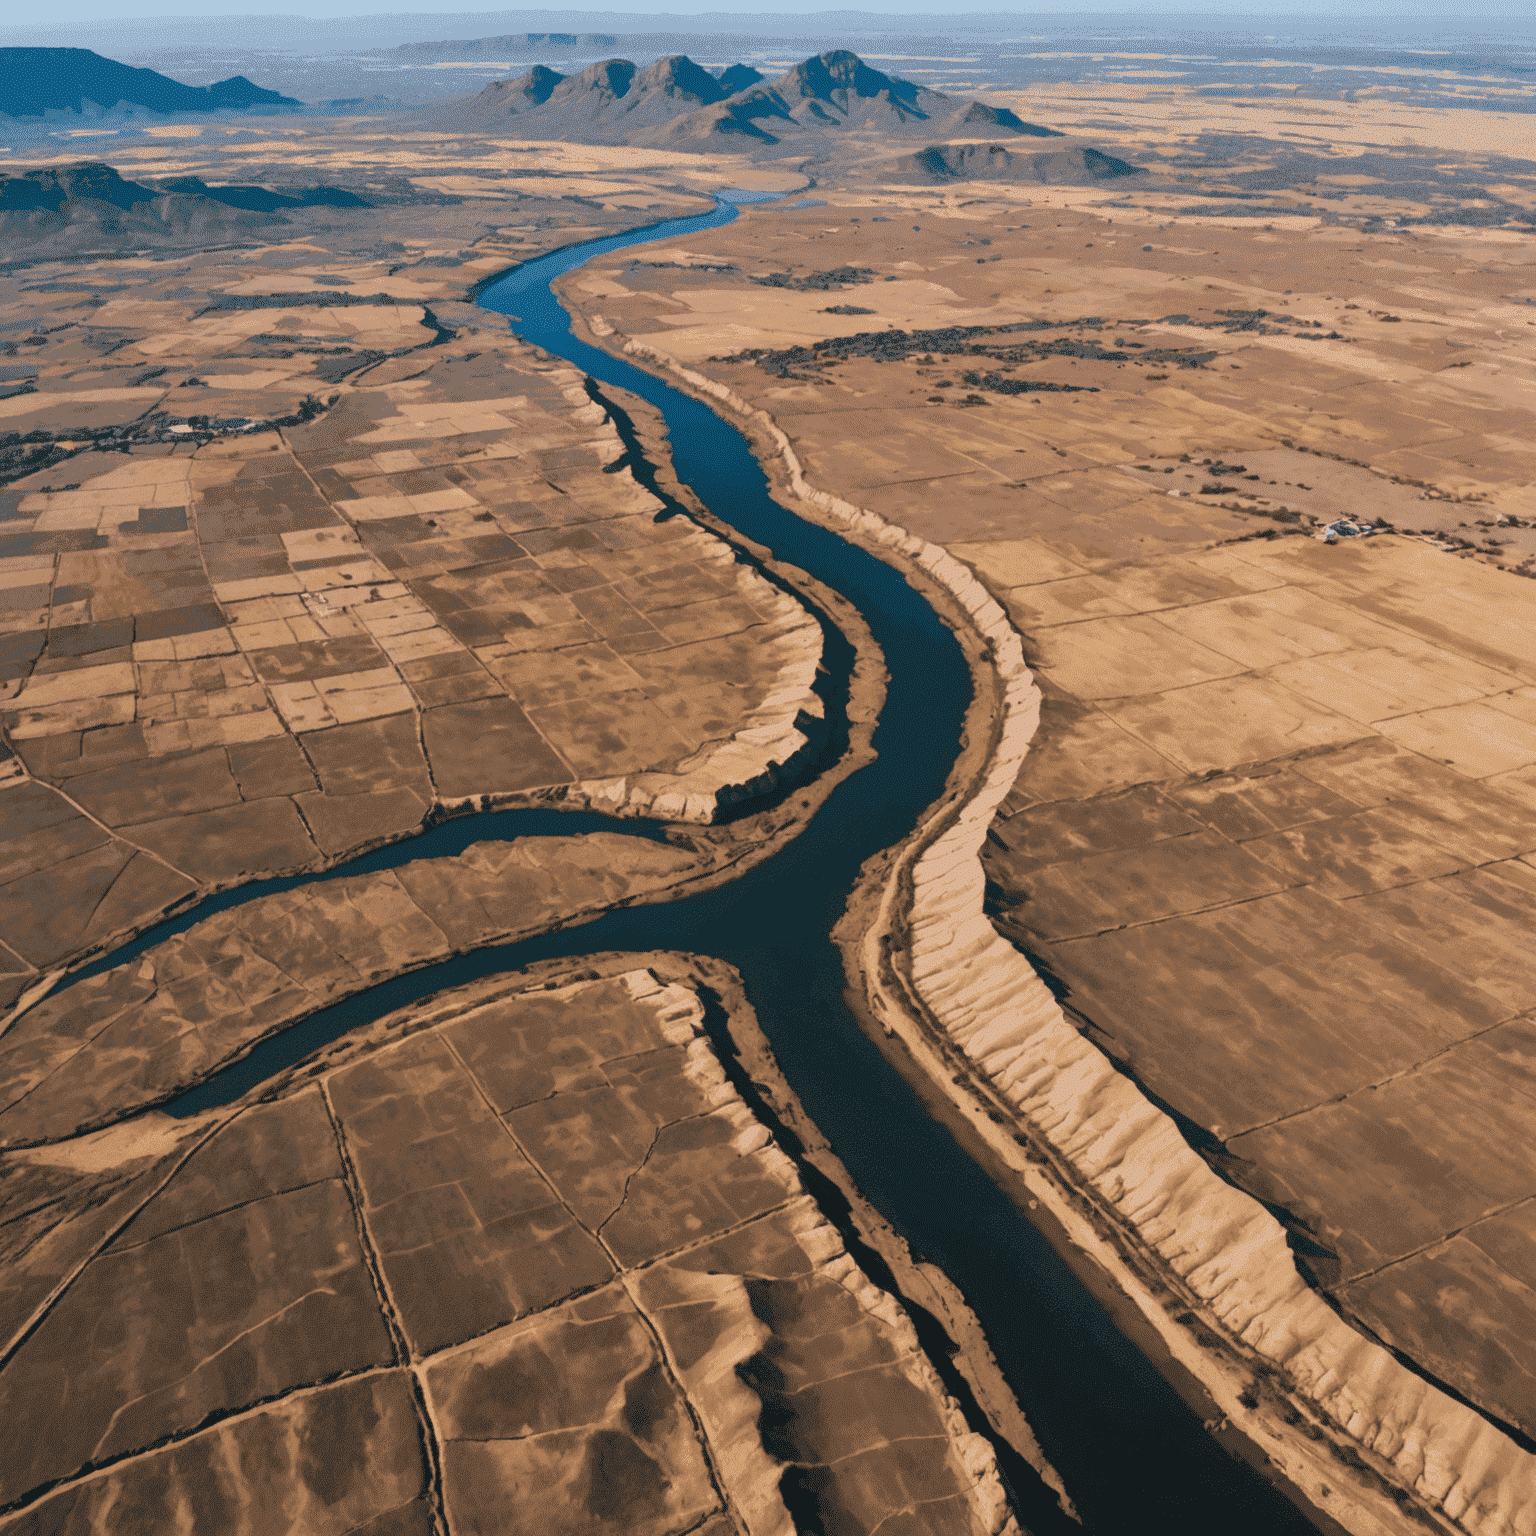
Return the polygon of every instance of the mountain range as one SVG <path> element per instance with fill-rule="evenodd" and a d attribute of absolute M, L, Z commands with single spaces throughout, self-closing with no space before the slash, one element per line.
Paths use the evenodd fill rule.
<path fill-rule="evenodd" d="M 296 100 L 259 87 L 241 75 L 203 87 L 191 87 L 150 69 L 134 68 L 80 48 L 0 47 L 0 115 L 12 118 L 34 118 L 56 111 L 81 112 L 125 106 L 166 113 L 244 110 L 257 106 L 299 106 Z"/>
<path fill-rule="evenodd" d="M 519 78 L 493 83 L 476 95 L 427 114 L 428 120 L 444 128 L 593 143 L 752 149 L 805 144 L 845 130 L 912 137 L 975 136 L 1060 137 L 1054 130 L 1022 121 L 1011 110 L 953 97 L 879 71 L 848 50 L 833 50 L 804 60 L 773 80 L 740 63 L 715 75 L 682 54 L 663 58 L 643 68 L 625 59 L 604 60 L 568 77 L 539 64 Z"/>

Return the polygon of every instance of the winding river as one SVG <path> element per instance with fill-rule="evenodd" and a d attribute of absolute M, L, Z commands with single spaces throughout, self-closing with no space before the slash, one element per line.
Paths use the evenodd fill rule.
<path fill-rule="evenodd" d="M 1088 1530 L 1104 1536 L 1302 1533 L 1313 1529 L 1275 1487 L 1221 1448 L 1157 1371 L 1121 1333 L 1048 1242 L 932 1117 L 848 1011 L 841 957 L 829 938 L 862 863 L 904 837 L 940 794 L 956 753 L 971 683 L 959 646 L 919 594 L 894 569 L 822 527 L 802 521 L 770 499 L 765 476 L 741 433 L 705 406 L 628 363 L 575 340 L 550 284 L 591 257 L 636 244 L 698 233 L 734 220 L 736 208 L 723 202 L 713 212 L 566 249 L 515 270 L 483 289 L 480 304 L 509 317 L 518 335 L 568 360 L 597 381 L 631 390 L 661 409 L 669 428 L 676 471 L 716 516 L 844 595 L 861 610 L 885 656 L 891 683 L 875 736 L 878 759 L 840 784 L 796 840 L 731 884 L 671 902 L 616 910 L 587 925 L 477 952 L 395 979 L 313 1015 L 167 1107 L 181 1115 L 227 1102 L 351 1028 L 446 987 L 549 958 L 601 951 L 670 949 L 712 954 L 737 967 L 787 1080 L 868 1199 L 922 1256 L 944 1268 L 970 1302 L 1047 1455 L 1062 1475 Z M 656 827 L 576 813 L 521 811 L 456 819 L 328 873 L 330 877 L 453 853 L 480 838 L 608 830 L 655 836 Z M 1035 1533 L 1071 1530 L 1044 1485 L 1012 1468 L 1021 1519 Z M 249 899 L 297 880 L 245 887 L 160 928 L 90 969 L 110 964 L 225 905 Z"/>

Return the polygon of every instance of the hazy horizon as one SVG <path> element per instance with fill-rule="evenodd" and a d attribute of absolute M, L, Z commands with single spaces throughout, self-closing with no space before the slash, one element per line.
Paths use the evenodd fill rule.
<path fill-rule="evenodd" d="M 1336 13 L 1292 8 L 1285 16 L 1187 0 L 1130 14 L 1119 0 L 1084 10 L 1084 0 L 1059 0 L 1059 9 L 933 12 L 931 0 L 909 0 L 906 10 L 720 8 L 720 0 L 695 11 L 615 10 L 465 10 L 460 7 L 378 9 L 381 0 L 315 0 L 311 15 L 293 14 L 293 0 L 245 0 L 274 9 L 128 16 L 127 7 L 145 0 L 62 0 L 67 14 L 46 23 L 0 26 L 0 45 L 73 46 L 197 86 L 239 74 L 305 103 L 425 104 L 455 98 L 539 63 L 568 74 L 616 54 L 644 63 L 669 54 L 686 54 L 710 68 L 741 61 L 772 74 L 827 48 L 848 48 L 933 89 L 974 93 L 1076 82 L 1115 88 L 1133 59 L 1156 54 L 1168 79 L 1212 93 L 1259 98 L 1281 89 L 1314 96 L 1342 95 L 1367 83 L 1360 71 L 1384 71 L 1373 84 L 1407 98 L 1535 112 L 1536 28 L 1528 19 L 1480 15 Z M 495 56 L 456 45 L 496 38 Z M 147 0 L 152 5 L 210 6 L 214 0 Z M 1497 91 L 1464 91 L 1472 80 L 1498 81 Z"/>
<path fill-rule="evenodd" d="M 374 0 L 313 0 L 298 6 L 291 0 L 241 0 L 238 10 L 206 0 L 58 0 L 46 21 L 0 22 L 0 39 L 92 23 L 164 24 L 182 19 L 229 22 L 281 18 L 302 24 L 418 16 L 478 29 L 480 35 L 522 30 L 669 30 L 684 22 L 690 30 L 713 25 L 732 31 L 746 22 L 791 18 L 829 28 L 878 29 L 882 22 L 927 20 L 936 26 L 963 27 L 968 23 L 1032 25 L 1069 22 L 1075 17 L 1098 22 L 1119 21 L 1127 27 L 1176 23 L 1258 23 L 1282 31 L 1296 24 L 1332 23 L 1341 32 L 1353 31 L 1364 17 L 1387 24 L 1397 33 L 1456 31 L 1496 24 L 1522 33 L 1536 27 L 1528 7 L 1513 0 L 1485 0 L 1472 10 L 1424 9 L 1406 14 L 1394 0 L 1357 0 L 1348 17 L 1340 17 L 1334 0 L 1288 0 L 1282 12 L 1260 0 L 1175 0 L 1127 11 L 1122 0 L 1039 0 L 1026 12 L 1010 6 L 980 7 L 955 14 L 935 10 L 931 0 L 897 0 L 879 9 L 828 8 L 814 0 L 785 0 L 770 11 L 751 3 L 709 3 L 657 11 L 640 0 L 619 0 L 601 10 L 467 10 L 449 0 L 405 0 L 393 5 Z"/>

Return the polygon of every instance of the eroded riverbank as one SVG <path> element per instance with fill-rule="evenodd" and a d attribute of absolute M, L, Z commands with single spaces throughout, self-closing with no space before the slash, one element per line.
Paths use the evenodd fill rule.
<path fill-rule="evenodd" d="M 876 562 L 849 558 L 850 545 L 769 506 L 750 508 L 765 524 L 743 523 L 742 475 L 759 484 L 762 470 L 741 464 L 736 447 L 722 448 L 719 419 L 708 410 L 600 351 L 566 339 L 567 318 L 552 302 L 535 301 L 528 282 L 494 301 L 516 311 L 522 330 L 601 378 L 621 382 L 659 407 L 667 421 L 678 476 L 741 531 L 771 544 L 782 557 L 832 581 L 868 615 L 893 677 L 877 740 L 882 759 L 847 787 L 872 794 L 859 819 L 866 826 L 875 809 L 875 836 L 860 850 L 845 836 L 824 840 L 836 821 L 825 814 L 771 867 L 801 899 L 890 845 L 897 819 L 878 815 L 887 785 L 900 783 L 912 822 L 943 793 L 956 748 L 935 752 L 937 742 L 961 742 L 963 714 L 945 709 L 945 677 L 953 699 L 969 696 L 969 670 L 953 635 L 966 631 L 961 609 L 947 629 L 908 584 L 908 566 L 896 592 Z M 921 1123 L 902 1112 L 898 1135 L 883 1134 L 870 1118 L 893 1090 L 906 1103 L 908 1091 L 879 1055 L 859 1052 L 838 1028 L 816 1030 L 813 1020 L 825 1010 L 810 1000 L 842 989 L 841 957 L 820 937 L 815 971 L 790 978 L 780 961 L 765 965 L 774 945 L 745 943 L 711 915 L 707 930 L 694 930 L 690 946 L 726 956 L 743 969 L 749 992 L 790 1080 L 865 1192 L 923 1252 L 939 1257 L 940 1244 L 919 1230 L 939 1206 L 954 1207 L 952 1195 L 938 1195 L 933 1174 L 933 1122 L 916 1106 Z M 1074 1459 L 1089 1483 L 1090 1444 L 1111 1431 L 1099 1420 L 1108 1405 L 1134 1399 L 1135 1435 L 1149 1452 L 1128 1482 L 1084 1491 L 1079 1500 L 1096 1528 L 1111 1529 L 1145 1514 L 1147 1485 L 1159 1482 L 1159 1505 L 1188 1528 L 1240 1518 L 1258 1530 L 1272 1517 L 1282 1530 L 1298 1517 L 1211 1442 L 1124 1340 L 1106 1351 L 1121 1358 L 1097 1360 L 1089 1379 L 1112 1384 L 1105 1399 L 1076 1405 L 1094 1427 L 1056 1425 L 1040 1434 L 1054 1463 Z M 1031 1291 L 1041 1284 L 996 1261 L 1000 1228 L 1023 1225 L 1016 1211 L 960 1156 L 973 1205 L 964 1224 L 973 1237 L 951 1233 L 940 1260 L 969 1297 L 972 1279 L 985 1289 L 1002 1273 Z M 1028 1369 L 1022 1369 L 1015 1339 L 1010 1378 L 1034 1421 L 1053 1412 L 1045 1399 L 1081 1371 L 1037 1337 Z M 1101 1332 L 1102 1316 L 1086 1327 L 1082 1306 L 1093 1309 L 1064 1268 L 1056 1268 L 1045 1243 L 1035 1237 L 1024 1274 L 1042 1263 L 1052 1276 L 1044 1289 L 1077 1319 L 1066 1331 L 1079 1336 Z M 1168 1457 L 1194 1454 L 1201 1471 L 1166 1493 Z M 755 905 L 750 880 L 722 895 L 722 904 L 750 913 Z M 982 1319 L 1001 1358 L 1006 1351 L 997 1335 L 1019 1330 L 996 1315 Z M 854 1110 L 836 1099 L 849 1082 L 857 1082 L 870 1101 Z M 941 1134 L 945 1177 L 961 1177 L 951 1143 Z M 842 906 L 839 898 L 825 907 L 828 933 Z M 1164 1436 L 1186 1422 L 1175 1453 Z M 706 227 L 703 223 L 656 231 L 657 237 Z M 1124 1375 L 1128 1367 L 1140 1376 L 1133 1390 Z M 796 879 L 807 867 L 816 870 L 811 880 Z M 760 460 L 778 474 L 770 455 Z"/>

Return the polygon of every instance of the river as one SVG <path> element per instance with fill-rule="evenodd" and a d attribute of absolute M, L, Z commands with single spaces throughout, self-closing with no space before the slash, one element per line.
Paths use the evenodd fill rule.
<path fill-rule="evenodd" d="M 676 473 L 717 517 L 841 593 L 860 609 L 884 654 L 891 681 L 875 734 L 876 760 L 839 784 L 799 836 L 736 881 L 698 895 L 614 911 L 589 924 L 515 944 L 492 947 L 394 979 L 313 1015 L 167 1107 L 181 1115 L 229 1101 L 352 1027 L 449 986 L 546 959 L 598 951 L 670 949 L 712 954 L 737 968 L 787 1080 L 868 1199 L 921 1256 L 943 1268 L 969 1301 L 1047 1456 L 1062 1475 L 1087 1530 L 1102 1536 L 1146 1536 L 1147 1531 L 1298 1536 L 1314 1529 L 1272 1484 L 1223 1449 L 1081 1283 L 1048 1240 L 962 1150 L 866 1034 L 844 1001 L 845 973 L 830 936 L 862 863 L 903 838 L 938 797 L 954 759 L 972 685 L 959 645 L 921 596 L 890 565 L 777 505 L 744 436 L 706 406 L 624 361 L 576 340 L 550 283 L 598 254 L 709 230 L 738 216 L 724 201 L 712 212 L 573 247 L 523 265 L 482 289 L 479 303 L 511 320 L 519 336 L 571 362 L 602 385 L 622 386 L 657 406 L 668 424 Z M 460 818 L 314 879 L 454 853 L 476 838 L 606 830 L 656 836 L 656 828 L 584 814 L 530 811 Z M 1018 1479 L 1018 1515 L 1036 1533 L 1069 1529 L 1043 1485 Z M 208 914 L 205 904 L 91 967 L 98 970 Z M 231 905 L 302 878 L 245 887 L 215 901 Z"/>

